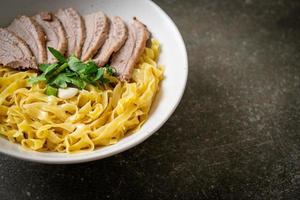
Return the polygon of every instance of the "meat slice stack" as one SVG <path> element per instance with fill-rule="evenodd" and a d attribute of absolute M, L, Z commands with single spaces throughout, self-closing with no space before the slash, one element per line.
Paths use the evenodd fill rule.
<path fill-rule="evenodd" d="M 124 44 L 128 36 L 127 28 L 125 22 L 119 17 L 113 17 L 111 21 L 111 22 L 108 39 L 107 39 L 102 47 L 98 52 L 98 54 L 94 57 L 94 61 L 99 65 L 97 66 L 104 66 L 108 61 L 112 54 L 118 51 Z"/>
<path fill-rule="evenodd" d="M 82 49 L 82 54 L 81 58 L 84 62 L 85 61 L 93 57 L 104 43 L 106 41 L 108 34 L 110 23 L 109 25 L 109 20 L 105 14 L 101 12 L 97 12 L 95 13 L 90 14 L 83 16 L 84 20 L 86 29 L 86 39 Z"/>
<path fill-rule="evenodd" d="M 67 56 L 70 56 L 74 54 L 77 58 L 81 56 L 81 51 L 86 35 L 85 30 L 85 26 L 82 18 L 77 11 L 72 8 L 68 8 L 66 9 L 60 9 L 56 14 L 56 15 L 61 22 L 63 26 L 65 29 L 67 35 L 68 45 Z"/>
<path fill-rule="evenodd" d="M 30 48 L 33 54 L 36 58 L 38 63 L 45 63 L 47 60 L 47 56 L 45 44 L 45 35 L 42 29 L 36 22 L 36 21 L 29 17 L 25 16 L 21 16 L 21 17 L 14 19 L 14 21 L 6 28 L 10 31 L 13 32 L 26 42 Z"/>
<path fill-rule="evenodd" d="M 20 69 L 18 68 L 25 69 L 37 69 L 37 66 L 36 61 L 31 52 L 28 45 L 20 38 L 13 33 L 9 31 L 6 29 L 0 28 L 0 42 L 1 46 L 0 51 L 0 63 L 5 66 L 9 66 L 13 68 Z"/>
<path fill-rule="evenodd" d="M 54 48 L 63 54 L 65 54 L 65 53 L 67 49 L 67 40 L 65 32 L 63 27 L 57 17 L 53 15 L 49 12 L 42 12 L 34 16 L 34 20 L 36 20 L 39 25 L 43 28 L 46 35 L 47 40 L 46 45 L 48 47 L 52 47 Z M 53 63 L 57 61 L 49 51 L 47 51 L 48 63 Z"/>
<path fill-rule="evenodd" d="M 150 34 L 146 26 L 136 18 L 128 25 L 119 17 L 113 17 L 110 19 L 101 11 L 81 16 L 77 11 L 72 8 L 58 10 L 55 14 L 48 12 L 42 12 L 32 17 L 24 16 L 15 19 L 6 29 L 0 27 L 0 64 L 17 69 L 38 69 L 37 64 L 46 63 L 53 63 L 57 60 L 47 51 L 47 47 L 52 47 L 56 49 L 66 56 L 74 55 L 84 61 L 93 59 L 99 67 L 103 67 L 107 63 L 116 69 L 120 80 L 125 81 L 130 80 L 132 72 L 139 58 L 144 51 L 146 43 L 150 36 Z"/>
<path fill-rule="evenodd" d="M 117 71 L 121 80 L 129 80 L 131 77 L 132 71 L 136 63 L 143 52 L 145 48 L 147 40 L 149 39 L 149 33 L 145 25 L 143 24 L 135 18 L 134 18 L 132 23 L 130 24 L 129 29 L 128 39 L 127 40 L 123 47 L 112 57 L 111 64 Z"/>

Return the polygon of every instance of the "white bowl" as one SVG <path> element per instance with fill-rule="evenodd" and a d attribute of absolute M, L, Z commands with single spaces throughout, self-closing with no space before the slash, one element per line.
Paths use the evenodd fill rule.
<path fill-rule="evenodd" d="M 160 91 L 156 98 L 150 114 L 149 118 L 139 131 L 126 137 L 114 145 L 97 149 L 93 152 L 89 152 L 76 154 L 52 153 L 53 152 L 45 153 L 35 152 L 22 149 L 19 144 L 14 144 L 1 137 L 0 140 L 0 152 L 18 158 L 43 163 L 62 164 L 86 162 L 103 158 L 119 153 L 133 147 L 142 142 L 158 130 L 168 119 L 175 110 L 181 99 L 186 85 L 188 70 L 187 52 L 182 38 L 176 26 L 164 11 L 151 1 L 147 0 L 60 0 L 10 0 L 2 4 L 0 8 L 0 22 L 1 26 L 6 26 L 16 17 L 21 14 L 32 15 L 43 10 L 50 10 L 54 11 L 60 8 L 73 7 L 83 14 L 101 10 L 111 16 L 119 15 L 126 20 L 130 20 L 134 15 L 147 25 L 153 36 L 161 42 L 162 46 L 162 51 L 159 63 L 165 65 L 165 78 L 162 82 Z"/>

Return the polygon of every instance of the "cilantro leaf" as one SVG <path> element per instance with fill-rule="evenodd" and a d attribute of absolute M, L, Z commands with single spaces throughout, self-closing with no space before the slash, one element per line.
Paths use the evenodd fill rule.
<path fill-rule="evenodd" d="M 96 81 L 102 79 L 104 75 L 104 70 L 101 68 L 99 68 L 95 77 L 94 76 L 94 81 Z"/>
<path fill-rule="evenodd" d="M 90 60 L 85 64 L 87 65 L 84 71 L 85 74 L 93 74 L 97 73 L 97 72 L 99 68 L 94 61 Z"/>
<path fill-rule="evenodd" d="M 46 81 L 46 78 L 45 77 L 41 75 L 41 76 L 34 77 L 30 77 L 28 80 L 29 84 L 33 84 L 37 83 L 41 81 Z"/>
<path fill-rule="evenodd" d="M 50 83 L 50 85 L 51 85 L 58 88 L 66 88 L 67 86 L 67 81 L 66 83 L 67 76 L 66 78 L 65 74 L 59 74 L 58 76 L 53 79 Z"/>
<path fill-rule="evenodd" d="M 65 57 L 58 51 L 55 49 L 51 47 L 48 47 L 48 49 L 55 58 L 61 63 L 66 63 L 67 61 Z"/>
<path fill-rule="evenodd" d="M 84 89 L 86 86 L 87 85 L 86 82 L 81 79 L 74 73 L 60 73 L 51 83 L 51 85 L 55 86 L 59 88 L 64 88 L 68 87 L 68 83 L 74 85 L 79 88 L 82 89 Z"/>
<path fill-rule="evenodd" d="M 87 85 L 88 84 L 84 81 L 80 79 L 73 77 L 69 77 L 67 80 L 67 82 L 72 84 L 81 89 L 84 89 Z"/>
<path fill-rule="evenodd" d="M 41 64 L 40 63 L 39 68 L 42 72 L 45 72 L 48 67 L 52 65 L 50 64 Z"/>
<path fill-rule="evenodd" d="M 68 60 L 68 64 L 70 69 L 75 72 L 80 73 L 85 70 L 86 64 L 85 64 L 76 57 L 75 56 L 71 56 Z"/>

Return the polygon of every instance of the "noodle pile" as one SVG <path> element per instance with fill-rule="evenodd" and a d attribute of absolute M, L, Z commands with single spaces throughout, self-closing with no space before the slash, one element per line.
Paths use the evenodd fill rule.
<path fill-rule="evenodd" d="M 21 72 L 3 67 L 0 68 L 0 135 L 4 136 L 13 142 L 20 143 L 23 147 L 38 151 L 45 151 L 64 152 L 71 153 L 89 150 L 92 151 L 95 147 L 115 144 L 127 134 L 138 130 L 147 118 L 152 103 L 156 94 L 159 89 L 159 84 L 163 77 L 163 72 L 162 67 L 157 65 L 157 61 L 159 54 L 159 44 L 157 40 L 152 40 L 152 44 L 151 48 L 146 48 L 137 65 L 133 72 L 132 82 L 121 82 L 115 80 L 115 87 L 108 85 L 97 87 L 90 85 L 76 96 L 70 99 L 64 100 L 54 96 L 47 96 L 45 93 L 46 84 L 42 83 L 29 85 L 27 78 L 38 75 L 32 71 Z"/>

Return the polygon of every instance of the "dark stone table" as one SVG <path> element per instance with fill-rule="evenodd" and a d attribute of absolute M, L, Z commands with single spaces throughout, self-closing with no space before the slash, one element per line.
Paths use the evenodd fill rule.
<path fill-rule="evenodd" d="M 26 199 L 160 199 L 300 199 L 300 1 L 266 0 L 165 0 L 155 1 L 171 16 L 181 30 L 187 46 L 189 57 L 189 78 L 186 91 L 182 101 L 175 113 L 159 131 L 144 143 L 119 155 L 106 159 L 79 165 L 45 165 L 27 162 L 0 155 L 0 200 Z"/>

